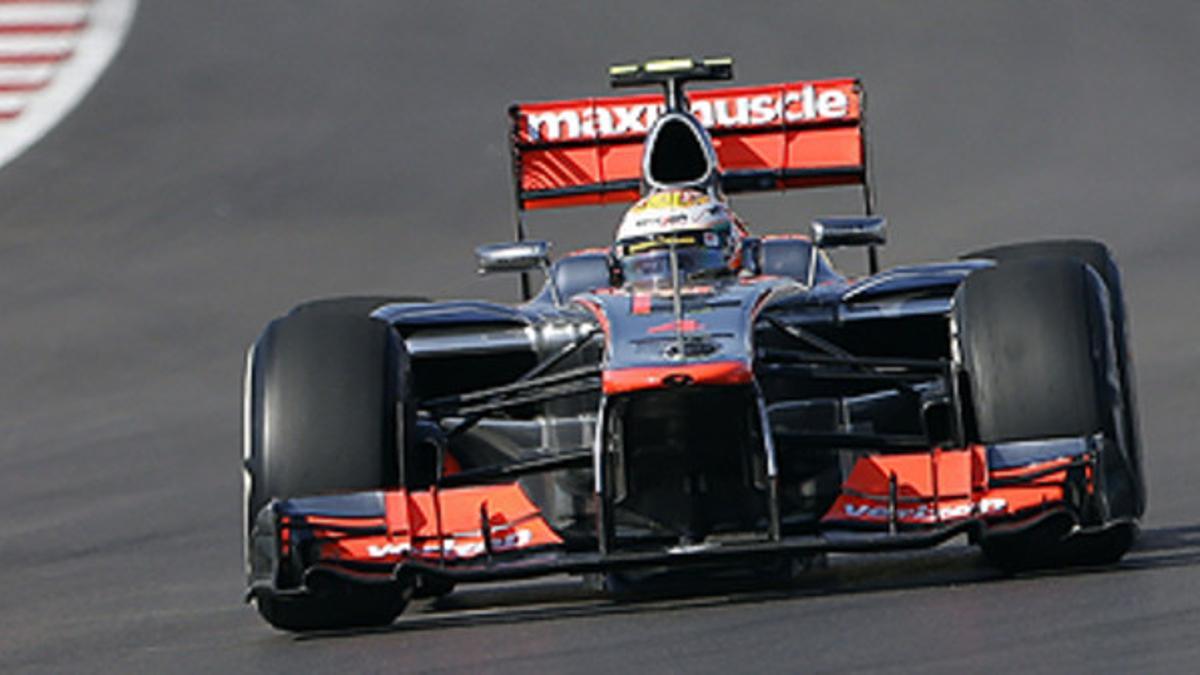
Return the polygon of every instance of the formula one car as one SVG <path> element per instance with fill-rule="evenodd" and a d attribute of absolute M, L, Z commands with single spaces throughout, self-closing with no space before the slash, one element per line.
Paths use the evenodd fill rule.
<path fill-rule="evenodd" d="M 516 305 L 394 297 L 353 297 L 308 302 L 270 323 L 248 352 L 245 394 L 245 527 L 249 598 L 272 626 L 292 631 L 389 623 L 411 598 L 449 593 L 456 584 L 569 573 L 617 581 L 655 570 L 758 571 L 800 564 L 826 552 L 865 552 L 927 547 L 964 535 L 1001 569 L 1114 562 L 1130 548 L 1146 502 L 1124 307 L 1118 270 L 1106 246 L 1090 241 L 1048 241 L 987 248 L 953 261 L 878 270 L 877 248 L 885 241 L 885 221 L 871 212 L 862 83 L 840 79 L 684 92 L 686 82 L 731 79 L 732 61 L 667 59 L 611 68 L 612 85 L 662 88 L 663 93 L 513 105 L 511 138 L 518 210 L 516 241 L 478 248 L 480 271 L 520 273 L 524 300 Z M 838 185 L 861 187 L 866 215 L 816 220 L 809 236 L 753 236 L 729 206 L 728 195 Z M 614 245 L 549 260 L 549 243 L 526 240 L 522 215 L 529 209 L 636 202 L 622 219 Z M 824 251 L 838 247 L 863 247 L 871 274 L 854 280 L 836 272 Z M 537 294 L 528 282 L 539 270 L 546 280 Z"/>

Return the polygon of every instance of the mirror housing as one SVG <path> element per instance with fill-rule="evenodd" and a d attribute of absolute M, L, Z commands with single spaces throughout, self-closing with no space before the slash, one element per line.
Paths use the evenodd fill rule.
<path fill-rule="evenodd" d="M 878 246 L 886 243 L 886 219 L 878 216 L 854 216 L 850 217 L 833 217 L 816 219 L 812 223 L 812 240 L 816 248 L 833 248 L 857 246 Z"/>
<path fill-rule="evenodd" d="M 479 246 L 475 249 L 479 274 L 486 274 L 500 272 L 527 272 L 537 269 L 544 270 L 548 268 L 550 263 L 549 251 L 551 246 L 549 242 L 538 240 L 507 242 Z"/>
<path fill-rule="evenodd" d="M 863 246 L 868 247 L 868 269 L 870 274 L 876 274 L 879 270 L 877 247 L 886 243 L 886 219 L 878 216 L 821 217 L 812 222 L 812 259 L 810 263 L 808 284 L 810 288 L 815 282 L 815 275 L 818 251 L 822 249 Z"/>
<path fill-rule="evenodd" d="M 484 245 L 475 248 L 479 275 L 499 272 L 518 272 L 524 274 L 535 269 L 540 270 L 545 274 L 552 300 L 556 306 L 562 305 L 562 298 L 551 270 L 550 255 L 551 242 L 541 240 L 528 240 Z"/>

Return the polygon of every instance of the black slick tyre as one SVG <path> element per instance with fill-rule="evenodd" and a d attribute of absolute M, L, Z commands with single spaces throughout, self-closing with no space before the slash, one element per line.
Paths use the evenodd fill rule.
<path fill-rule="evenodd" d="M 1112 314 L 1103 278 L 1089 265 L 1075 258 L 1038 258 L 1008 262 L 972 274 L 956 292 L 953 319 L 958 359 L 967 377 L 971 439 L 984 444 L 1050 438 L 1104 435 L 1106 447 L 1117 447 L 1123 396 L 1116 372 Z M 1126 552 L 1132 540 L 1116 538 L 1106 547 L 1072 545 L 1061 519 L 1050 518 L 1027 531 L 982 538 L 983 553 L 993 563 L 1007 571 L 1070 564 L 1101 564 L 1117 560 Z"/>
<path fill-rule="evenodd" d="M 1127 455 L 1129 467 L 1133 473 L 1131 503 L 1124 514 L 1139 518 L 1144 514 L 1147 502 L 1148 492 L 1144 476 L 1144 450 L 1141 441 L 1136 394 L 1135 370 L 1131 351 L 1127 313 L 1119 269 L 1109 248 L 1101 242 L 1082 239 L 1063 239 L 1016 243 L 988 248 L 973 252 L 962 257 L 990 259 L 1002 264 L 1025 260 L 1056 258 L 1078 260 L 1092 267 L 1100 276 L 1107 290 L 1113 326 L 1113 338 L 1121 383 L 1123 415 L 1121 434 L 1121 447 Z"/>
<path fill-rule="evenodd" d="M 248 354 L 245 396 L 245 503 L 248 564 L 254 570 L 253 534 L 259 512 L 273 499 L 333 492 L 387 489 L 400 485 L 399 465 L 414 413 L 406 392 L 408 357 L 398 336 L 387 323 L 369 318 L 370 310 L 384 302 L 374 298 L 348 298 L 307 303 L 269 324 Z M 391 623 L 408 597 L 391 588 L 370 589 L 344 588 L 330 582 L 301 597 L 257 597 L 257 609 L 270 624 L 285 630 L 326 629 Z"/>

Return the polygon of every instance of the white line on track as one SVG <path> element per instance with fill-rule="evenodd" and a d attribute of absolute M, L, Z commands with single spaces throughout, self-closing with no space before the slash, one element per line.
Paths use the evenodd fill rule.
<path fill-rule="evenodd" d="M 29 35 L 9 36 L 0 41 L 0 57 L 8 56 L 35 55 L 56 55 L 69 54 L 78 40 L 74 35 Z"/>
<path fill-rule="evenodd" d="M 18 95 L 10 95 L 0 94 L 0 114 L 9 113 L 13 111 L 18 111 L 24 107 L 29 97 Z"/>
<path fill-rule="evenodd" d="M 7 25 L 62 25 L 77 24 L 86 20 L 88 13 L 88 6 L 80 3 L 15 3 L 11 4 L 0 4 L 0 26 Z"/>
<path fill-rule="evenodd" d="M 12 64 L 6 65 L 0 64 L 0 92 L 16 87 L 41 87 L 48 83 L 53 74 L 54 68 L 46 64 Z"/>

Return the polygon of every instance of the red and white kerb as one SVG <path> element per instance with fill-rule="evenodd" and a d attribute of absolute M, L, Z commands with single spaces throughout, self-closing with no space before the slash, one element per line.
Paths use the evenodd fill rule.
<path fill-rule="evenodd" d="M 137 0 L 0 0 L 0 165 L 6 163 L 42 136 L 79 102 L 110 61 L 124 38 L 136 8 Z"/>

